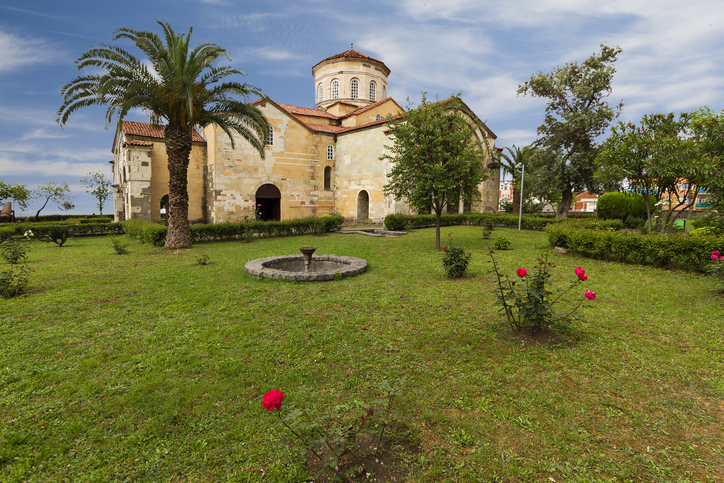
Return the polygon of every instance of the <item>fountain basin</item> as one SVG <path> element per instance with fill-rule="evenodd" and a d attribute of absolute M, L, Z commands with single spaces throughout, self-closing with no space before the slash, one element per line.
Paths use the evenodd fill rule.
<path fill-rule="evenodd" d="M 309 269 L 305 272 L 305 263 L 303 255 L 286 255 L 282 256 L 275 256 L 251 260 L 244 265 L 248 274 L 257 278 L 278 279 L 305 282 L 313 282 L 334 280 L 338 273 L 340 277 L 349 277 L 357 275 L 367 270 L 367 260 L 354 257 L 331 255 L 316 255 L 311 258 Z"/>

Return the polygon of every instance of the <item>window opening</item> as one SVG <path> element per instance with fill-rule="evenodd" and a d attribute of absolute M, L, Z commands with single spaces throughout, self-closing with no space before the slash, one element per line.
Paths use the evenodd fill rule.
<path fill-rule="evenodd" d="M 327 166 L 324 171 L 324 190 L 327 191 L 331 191 L 331 167 Z"/>
<path fill-rule="evenodd" d="M 268 124 L 266 144 L 268 146 L 273 146 L 274 144 L 274 135 L 273 126 L 270 124 Z"/>
<path fill-rule="evenodd" d="M 323 86 L 321 83 L 318 85 L 317 92 L 317 102 L 319 103 L 323 101 Z"/>
<path fill-rule="evenodd" d="M 351 84 L 351 98 L 355 98 L 355 99 L 359 97 L 359 83 L 357 79 L 352 79 Z"/>
<path fill-rule="evenodd" d="M 331 98 L 334 99 L 338 99 L 339 97 L 339 81 L 335 79 L 335 80 L 332 81 L 331 86 Z"/>
<path fill-rule="evenodd" d="M 373 81 L 371 82 L 370 83 L 370 87 L 369 98 L 371 101 L 375 101 L 376 99 L 376 85 L 374 81 Z"/>
<path fill-rule="evenodd" d="M 327 148 L 327 160 L 334 160 L 334 146 L 330 144 Z"/>

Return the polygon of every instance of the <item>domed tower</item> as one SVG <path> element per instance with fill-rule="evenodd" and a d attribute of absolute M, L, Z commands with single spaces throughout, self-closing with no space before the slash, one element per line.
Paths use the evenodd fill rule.
<path fill-rule="evenodd" d="M 312 70 L 315 80 L 315 107 L 325 110 L 331 105 L 339 101 L 359 107 L 363 107 L 383 99 L 387 97 L 387 80 L 390 70 L 384 63 L 355 50 L 351 49 L 342 53 L 326 58 L 314 66 Z"/>

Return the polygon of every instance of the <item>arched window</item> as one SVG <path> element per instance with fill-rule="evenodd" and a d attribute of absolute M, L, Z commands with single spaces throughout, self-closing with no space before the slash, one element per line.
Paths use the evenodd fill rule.
<path fill-rule="evenodd" d="M 335 80 L 332 81 L 331 86 L 331 99 L 338 99 L 339 97 L 339 81 L 335 79 Z"/>
<path fill-rule="evenodd" d="M 371 83 L 370 81 L 369 96 L 369 100 L 374 101 L 376 100 L 376 84 L 373 80 Z"/>
<path fill-rule="evenodd" d="M 331 143 L 327 148 L 327 160 L 334 160 L 334 147 Z"/>
<path fill-rule="evenodd" d="M 351 82 L 351 98 L 355 99 L 359 97 L 359 81 L 356 79 L 352 79 Z"/>
<path fill-rule="evenodd" d="M 323 101 L 323 86 L 321 83 L 318 85 L 317 92 L 317 103 L 319 103 Z"/>
<path fill-rule="evenodd" d="M 324 170 L 324 190 L 327 191 L 331 191 L 331 167 L 327 166 Z"/>
<path fill-rule="evenodd" d="M 273 127 L 270 123 L 267 126 L 267 132 L 266 143 L 264 143 L 268 146 L 273 146 L 274 144 L 274 134 Z"/>
<path fill-rule="evenodd" d="M 383 85 L 382 97 L 383 99 L 387 98 L 386 86 Z"/>

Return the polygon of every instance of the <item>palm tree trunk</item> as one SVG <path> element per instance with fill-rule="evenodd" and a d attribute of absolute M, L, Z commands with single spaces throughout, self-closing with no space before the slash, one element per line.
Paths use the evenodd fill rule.
<path fill-rule="evenodd" d="M 513 206 L 512 210 L 513 214 L 518 214 L 520 209 L 520 191 L 518 188 L 514 187 L 512 193 L 512 204 Z"/>
<path fill-rule="evenodd" d="M 170 125 L 166 127 L 165 137 L 169 177 L 169 192 L 168 227 L 165 245 L 165 249 L 180 249 L 191 248 L 192 242 L 188 217 L 188 174 L 189 158 L 192 144 L 191 133 L 188 129 L 177 125 Z"/>

